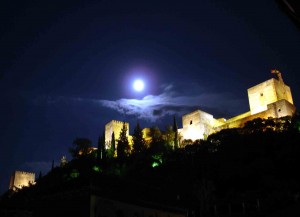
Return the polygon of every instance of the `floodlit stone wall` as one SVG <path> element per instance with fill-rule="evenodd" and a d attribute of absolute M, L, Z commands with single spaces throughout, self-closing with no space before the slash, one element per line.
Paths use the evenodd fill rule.
<path fill-rule="evenodd" d="M 197 110 L 193 112 L 188 114 L 187 114 L 182 117 L 182 121 L 183 127 L 181 131 L 180 129 L 180 132 L 183 137 L 182 139 L 190 139 L 192 140 L 203 139 L 207 136 L 213 133 L 213 127 L 216 121 L 211 114 L 205 112 L 200 110 Z"/>
<path fill-rule="evenodd" d="M 123 127 L 123 124 L 124 122 L 115 120 L 113 120 L 111 121 L 105 125 L 105 137 L 106 149 L 109 149 L 111 144 L 110 145 L 113 131 L 115 135 L 116 146 L 117 144 L 117 140 L 119 139 L 120 133 Z M 125 124 L 127 128 L 127 132 L 126 133 L 127 137 L 129 137 L 129 123 L 125 122 Z M 130 141 L 132 140 L 130 139 L 129 139 Z"/>
<path fill-rule="evenodd" d="M 24 187 L 29 186 L 31 184 L 35 184 L 35 173 L 20 171 L 15 171 L 12 175 L 10 180 L 10 184 L 9 189 L 14 190 L 20 189 Z"/>
<path fill-rule="evenodd" d="M 248 97 L 249 101 L 250 109 L 252 115 L 260 112 L 263 111 L 267 110 L 267 105 L 278 101 L 284 99 L 293 104 L 293 101 L 291 92 L 290 87 L 289 87 L 282 82 L 279 81 L 273 78 L 269 80 L 268 80 L 248 89 Z"/>

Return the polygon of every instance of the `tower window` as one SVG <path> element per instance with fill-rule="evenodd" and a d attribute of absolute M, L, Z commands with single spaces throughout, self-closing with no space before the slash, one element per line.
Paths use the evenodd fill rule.
<path fill-rule="evenodd" d="M 281 112 L 281 109 L 279 107 L 278 112 Z"/>
<path fill-rule="evenodd" d="M 263 96 L 263 93 L 260 93 L 260 96 Z"/>
<path fill-rule="evenodd" d="M 190 125 L 192 125 L 192 119 L 190 122 Z"/>

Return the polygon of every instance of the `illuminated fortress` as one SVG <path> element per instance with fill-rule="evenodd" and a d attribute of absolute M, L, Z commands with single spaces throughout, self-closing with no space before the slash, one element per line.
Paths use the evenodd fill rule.
<path fill-rule="evenodd" d="M 198 139 L 206 139 L 211 134 L 227 128 L 236 128 L 243 127 L 246 122 L 258 118 L 266 119 L 270 117 L 273 118 L 278 118 L 286 116 L 291 116 L 295 113 L 296 109 L 293 103 L 293 101 L 290 87 L 284 84 L 281 74 L 278 70 L 272 70 L 271 72 L 277 76 L 252 87 L 247 90 L 250 109 L 250 111 L 244 113 L 226 120 L 225 118 L 221 118 L 215 119 L 212 114 L 199 110 L 197 110 L 182 116 L 182 128 L 178 129 L 178 132 L 181 136 L 181 140 L 190 140 L 194 141 Z M 118 140 L 123 124 L 123 122 L 113 120 L 105 125 L 106 148 L 110 148 L 111 136 L 114 131 L 116 141 Z M 129 134 L 129 124 L 125 122 L 127 129 L 127 134 L 129 143 L 132 143 L 131 138 L 132 138 Z M 144 136 L 147 141 L 150 139 L 145 132 L 150 129 L 146 127 L 143 131 Z"/>
<path fill-rule="evenodd" d="M 231 118 L 227 120 L 223 118 L 216 119 L 210 114 L 200 110 L 197 110 L 182 117 L 182 122 L 183 128 L 179 129 L 182 138 L 187 140 L 206 139 L 207 136 L 223 129 L 230 128 L 243 127 L 246 122 L 258 118 L 268 119 L 268 117 L 277 118 L 287 116 L 291 116 L 295 113 L 296 109 L 293 103 L 293 101 L 290 87 L 284 84 L 281 74 L 278 70 L 272 70 L 272 73 L 277 75 L 277 79 L 273 78 L 270 79 L 252 87 L 247 90 L 249 103 L 250 107 L 250 111 Z"/>

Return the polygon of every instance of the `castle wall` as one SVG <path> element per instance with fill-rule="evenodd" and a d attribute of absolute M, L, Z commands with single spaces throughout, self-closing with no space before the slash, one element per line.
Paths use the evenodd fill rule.
<path fill-rule="evenodd" d="M 29 183 L 34 184 L 35 182 L 35 174 L 33 173 L 21 171 L 15 171 L 12 175 L 10 180 L 10 184 L 9 189 L 13 190 L 17 190 L 15 189 L 18 188 L 20 189 L 25 186 L 29 186 Z"/>
<path fill-rule="evenodd" d="M 296 111 L 296 107 L 288 101 L 283 99 L 268 105 L 268 110 L 267 110 L 270 117 L 278 118 L 286 116 L 292 116 L 294 115 Z"/>
<path fill-rule="evenodd" d="M 228 120 L 225 124 L 218 127 L 214 127 L 215 131 L 219 131 L 223 129 L 232 128 L 239 128 L 243 127 L 245 123 L 252 120 L 256 118 L 259 118 L 266 119 L 270 117 L 274 118 L 278 118 L 286 116 L 291 116 L 295 114 L 296 109 L 294 105 L 283 99 L 268 105 L 266 110 L 255 114 L 253 115 L 246 116 L 242 118 L 233 118 Z"/>

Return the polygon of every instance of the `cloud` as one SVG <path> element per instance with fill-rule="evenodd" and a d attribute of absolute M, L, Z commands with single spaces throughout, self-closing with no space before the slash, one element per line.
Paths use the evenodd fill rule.
<path fill-rule="evenodd" d="M 183 91 L 175 91 L 174 85 L 169 84 L 167 85 L 163 85 L 162 93 L 155 95 L 148 95 L 140 99 L 129 99 L 123 98 L 115 100 L 97 99 L 74 97 L 66 97 L 62 96 L 56 97 L 43 96 L 36 99 L 34 103 L 39 104 L 46 101 L 47 104 L 67 103 L 65 104 L 74 103 L 92 103 L 96 105 L 114 110 L 123 115 L 133 116 L 137 118 L 152 122 L 155 122 L 160 119 L 167 116 L 172 115 L 182 116 L 195 110 L 199 109 L 211 114 L 217 118 L 223 117 L 228 118 L 234 115 L 239 114 L 246 111 L 239 111 L 243 107 L 244 101 L 235 98 L 234 95 L 224 92 L 213 92 L 208 89 L 191 84 L 188 86 L 180 86 L 175 88 Z"/>
<path fill-rule="evenodd" d="M 240 104 L 240 100 L 234 99 L 230 94 L 224 93 L 206 93 L 204 92 L 197 95 L 187 94 L 189 95 L 184 95 L 178 92 L 174 91 L 174 87 L 171 85 L 165 85 L 162 93 L 158 95 L 148 95 L 141 99 L 119 99 L 114 101 L 108 100 L 99 100 L 99 103 L 103 106 L 114 110 L 122 114 L 127 115 L 133 115 L 141 119 L 149 120 L 154 122 L 163 117 L 168 115 L 172 115 L 177 114 L 182 115 L 193 111 L 197 109 L 203 110 L 209 113 L 214 111 L 213 115 L 221 116 L 227 113 L 231 113 L 224 110 L 224 106 L 228 105 L 228 110 L 232 109 Z"/>

